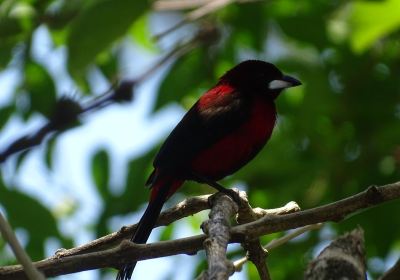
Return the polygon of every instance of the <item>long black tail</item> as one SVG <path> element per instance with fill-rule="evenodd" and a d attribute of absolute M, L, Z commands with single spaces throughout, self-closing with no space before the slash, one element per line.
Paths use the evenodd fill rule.
<path fill-rule="evenodd" d="M 162 207 L 166 200 L 170 189 L 167 184 L 163 184 L 157 191 L 154 198 L 150 201 L 145 211 L 138 224 L 135 234 L 132 236 L 131 241 L 138 244 L 144 244 L 146 243 L 153 228 L 161 211 Z M 133 263 L 126 265 L 119 270 L 116 280 L 127 280 L 131 279 L 132 274 L 137 262 L 133 262 Z"/>

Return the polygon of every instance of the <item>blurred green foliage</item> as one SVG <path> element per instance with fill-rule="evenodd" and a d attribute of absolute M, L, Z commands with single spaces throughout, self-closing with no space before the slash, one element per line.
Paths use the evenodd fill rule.
<path fill-rule="evenodd" d="M 278 126 L 266 148 L 253 162 L 222 183 L 231 186 L 239 182 L 247 187 L 252 205 L 262 207 L 277 207 L 295 199 L 304 209 L 336 200 L 363 190 L 369 185 L 395 182 L 400 176 L 400 42 L 399 38 L 400 16 L 400 0 L 373 1 L 279 0 L 232 4 L 207 16 L 205 21 L 219 31 L 219 41 L 206 39 L 193 50 L 173 62 L 160 84 L 158 97 L 153 108 L 155 113 L 173 102 L 188 108 L 202 92 L 213 85 L 222 73 L 242 59 L 257 58 L 271 61 L 288 73 L 293 73 L 305 84 L 284 94 L 278 100 L 279 117 Z M 87 67 L 97 67 L 111 83 L 117 75 L 121 42 L 124 38 L 135 42 L 153 53 L 161 52 L 152 38 L 151 20 L 159 16 L 148 1 L 106 0 L 79 1 L 21 0 L 2 0 L 0 4 L 0 70 L 17 69 L 22 78 L 10 101 L 0 107 L 0 130 L 16 115 L 27 121 L 34 113 L 49 117 L 57 95 L 55 84 L 57 78 L 32 58 L 31 52 L 33 33 L 40 27 L 47 27 L 56 46 L 66 46 L 70 55 L 65 65 L 83 92 L 88 92 Z M 105 149 L 94 154 L 90 171 L 102 202 L 102 212 L 92 226 L 96 235 L 101 236 L 109 232 L 108 224 L 113 217 L 135 211 L 147 200 L 148 192 L 141 191 L 151 168 L 151 163 L 157 147 L 132 160 L 127 165 L 126 189 L 118 195 L 110 191 L 110 167 L 113 163 Z M 57 226 L 57 220 L 51 211 L 28 195 L 18 191 L 10 184 L 1 182 L 0 187 L 0 202 L 14 228 L 24 228 L 30 236 L 26 250 L 35 259 L 43 258 L 46 238 L 53 237 L 59 239 L 64 247 L 72 246 L 71 240 L 66 239 Z M 400 203 L 393 202 L 356 215 L 339 224 L 332 224 L 332 232 L 340 233 L 360 225 L 365 229 L 368 257 L 386 258 L 393 250 L 399 250 L 400 238 L 400 221 L 395 214 L 400 212 Z M 270 253 L 269 264 L 273 279 L 299 279 L 315 247 L 324 240 L 323 235 L 314 232 L 301 240 L 287 244 Z M 181 192 L 190 195 L 211 191 L 207 188 L 188 182 Z M 44 160 L 51 172 L 55 140 L 49 143 Z M 173 231 L 171 226 L 162 233 L 162 238 L 170 238 Z M 254 267 L 250 266 L 248 279 L 257 279 Z M 192 28 L 201 29 L 205 22 L 194 22 Z M 370 268 L 370 274 L 374 277 L 381 273 Z M 242 251 L 234 251 L 233 256 L 243 255 Z M 174 23 L 165 21 L 164 29 Z M 40 225 L 31 217 L 40 217 Z M 21 96 L 28 100 L 21 106 Z M 0 240 L 0 250 L 4 250 L 4 243 Z M 12 261 L 3 258 L 1 264 Z M 266 243 L 272 237 L 264 237 Z"/>

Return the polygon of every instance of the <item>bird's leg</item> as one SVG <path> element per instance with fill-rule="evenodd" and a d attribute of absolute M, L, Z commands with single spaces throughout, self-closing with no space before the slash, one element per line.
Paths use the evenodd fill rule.
<path fill-rule="evenodd" d="M 217 182 L 206 177 L 196 174 L 192 174 L 195 180 L 206 183 L 206 184 L 220 192 L 225 194 L 228 196 L 240 206 L 241 204 L 241 200 L 239 194 L 235 191 L 231 189 L 229 189 L 223 186 Z"/>

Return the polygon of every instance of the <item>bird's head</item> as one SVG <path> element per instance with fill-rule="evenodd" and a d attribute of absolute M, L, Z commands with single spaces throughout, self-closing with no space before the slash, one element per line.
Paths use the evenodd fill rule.
<path fill-rule="evenodd" d="M 267 95 L 275 99 L 283 89 L 296 86 L 301 85 L 300 81 L 290 76 L 285 75 L 273 64 L 258 60 L 247 60 L 237 65 L 233 68 L 225 73 L 219 81 L 228 83 L 243 92 Z"/>

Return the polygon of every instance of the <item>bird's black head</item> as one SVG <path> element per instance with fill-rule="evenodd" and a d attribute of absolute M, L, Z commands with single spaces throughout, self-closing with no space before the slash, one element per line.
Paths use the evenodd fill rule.
<path fill-rule="evenodd" d="M 242 91 L 242 92 L 260 94 L 271 96 L 272 98 L 276 98 L 283 89 L 296 86 L 301 85 L 301 82 L 294 78 L 283 74 L 275 65 L 259 60 L 249 60 L 242 62 L 224 74 L 220 79 L 221 82 L 226 82 Z"/>

